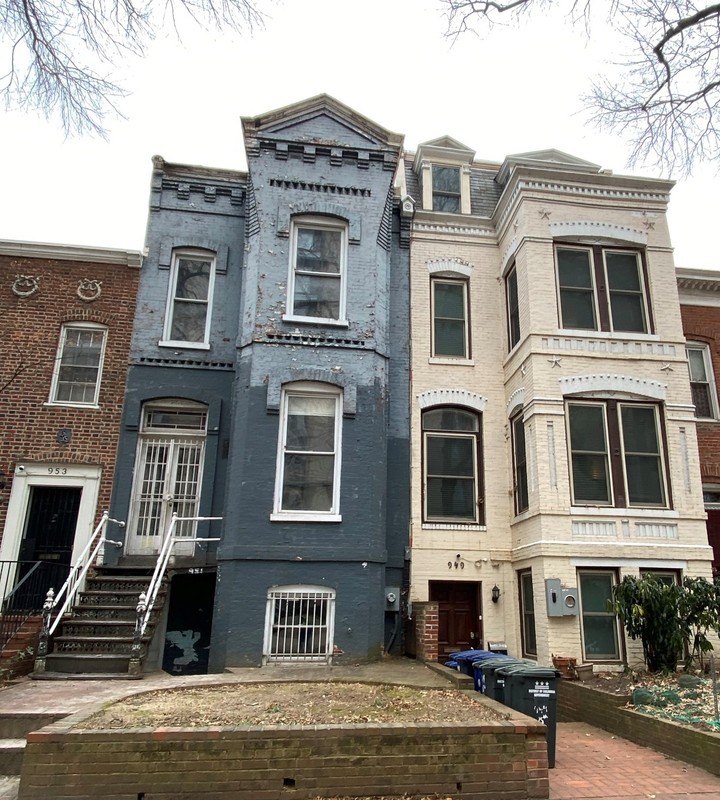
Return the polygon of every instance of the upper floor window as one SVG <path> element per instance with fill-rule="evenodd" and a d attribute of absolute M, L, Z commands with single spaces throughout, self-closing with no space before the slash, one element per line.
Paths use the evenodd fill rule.
<path fill-rule="evenodd" d="M 328 385 L 303 382 L 288 385 L 284 390 L 281 402 L 281 416 L 274 514 L 283 519 L 297 515 L 297 519 L 313 518 L 339 520 L 341 433 L 341 394 L 339 390 Z"/>
<path fill-rule="evenodd" d="M 511 424 L 512 436 L 514 484 L 515 513 L 519 514 L 528 509 L 529 505 L 525 428 L 522 413 L 512 419 Z"/>
<path fill-rule="evenodd" d="M 716 390 L 710 351 L 708 345 L 703 343 L 688 343 L 687 350 L 692 398 L 695 408 L 695 417 L 715 420 L 718 416 L 718 408 Z"/>
<path fill-rule="evenodd" d="M 512 350 L 519 341 L 520 337 L 520 327 L 519 304 L 517 277 L 516 266 L 513 266 L 505 278 L 506 288 L 507 318 L 508 328 L 508 342 L 509 350 Z"/>
<path fill-rule="evenodd" d="M 668 495 L 659 406 L 655 405 L 607 400 L 603 401 L 573 401 L 568 404 L 569 443 L 571 460 L 573 504 L 578 505 L 595 505 L 625 507 L 668 507 Z"/>
<path fill-rule="evenodd" d="M 469 358 L 468 335 L 468 322 L 467 281 L 459 280 L 433 278 L 431 282 L 433 327 L 432 332 L 432 355 L 439 357 Z"/>
<path fill-rule="evenodd" d="M 163 343 L 187 346 L 202 347 L 209 345 L 209 333 L 215 270 L 215 260 L 212 255 L 191 251 L 177 251 L 174 255 L 171 273 Z"/>
<path fill-rule="evenodd" d="M 288 304 L 287 315 L 294 319 L 313 321 L 319 320 L 345 322 L 345 277 L 347 254 L 347 225 L 340 221 L 318 217 L 301 217 L 293 220 L 291 235 L 291 260 L 288 287 Z"/>
<path fill-rule="evenodd" d="M 105 327 L 80 322 L 64 325 L 62 329 L 56 358 L 50 394 L 50 402 L 77 405 L 97 405 L 98 401 L 107 332 Z"/>
<path fill-rule="evenodd" d="M 561 327 L 567 328 L 635 333 L 649 333 L 649 314 L 644 266 L 641 254 L 636 251 L 599 247 L 581 247 L 557 245 L 556 252 Z"/>
<path fill-rule="evenodd" d="M 432 165 L 432 197 L 433 211 L 453 212 L 458 213 L 461 207 L 461 191 L 460 168 L 456 167 Z"/>
<path fill-rule="evenodd" d="M 442 407 L 426 410 L 422 416 L 422 424 L 424 444 L 424 458 L 425 498 L 424 519 L 429 522 L 482 523 L 481 439 L 480 416 L 475 412 L 453 407 Z"/>

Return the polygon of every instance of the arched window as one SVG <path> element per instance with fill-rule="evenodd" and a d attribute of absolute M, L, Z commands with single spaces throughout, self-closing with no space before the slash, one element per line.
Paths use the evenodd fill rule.
<path fill-rule="evenodd" d="M 472 411 L 456 407 L 438 407 L 424 411 L 422 417 L 424 455 L 424 518 L 426 522 L 483 523 L 482 460 L 481 425 L 480 415 Z"/>

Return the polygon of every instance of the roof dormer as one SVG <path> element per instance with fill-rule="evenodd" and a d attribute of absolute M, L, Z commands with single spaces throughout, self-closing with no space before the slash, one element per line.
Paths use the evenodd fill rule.
<path fill-rule="evenodd" d="M 413 168 L 419 178 L 422 189 L 422 209 L 446 213 L 471 214 L 470 187 L 470 174 L 475 152 L 456 140 L 447 135 L 424 143 L 419 146 L 415 158 Z"/>

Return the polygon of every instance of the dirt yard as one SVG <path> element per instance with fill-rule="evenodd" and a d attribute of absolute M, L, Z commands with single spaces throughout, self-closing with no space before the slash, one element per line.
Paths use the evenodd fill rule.
<path fill-rule="evenodd" d="M 262 683 L 183 688 L 143 693 L 112 704 L 80 724 L 78 728 L 95 730 L 155 726 L 185 727 L 215 725 L 278 725 L 444 721 L 448 722 L 502 718 L 498 714 L 471 697 L 453 689 L 415 689 L 404 686 L 372 685 L 356 683 Z"/>

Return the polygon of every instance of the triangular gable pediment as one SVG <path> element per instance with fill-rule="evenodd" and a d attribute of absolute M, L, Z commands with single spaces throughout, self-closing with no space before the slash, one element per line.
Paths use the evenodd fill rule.
<path fill-rule="evenodd" d="M 550 149 L 541 150 L 509 155 L 505 159 L 500 171 L 498 178 L 501 182 L 505 181 L 512 167 L 516 165 L 534 167 L 557 168 L 561 169 L 564 167 L 576 172 L 597 173 L 601 171 L 601 166 L 551 147 Z"/>
<path fill-rule="evenodd" d="M 475 156 L 475 151 L 448 135 L 445 135 L 423 143 L 418 146 L 415 157 L 414 168 L 418 172 L 423 161 L 438 162 L 447 162 L 459 164 L 471 164 Z"/>
<path fill-rule="evenodd" d="M 398 148 L 402 145 L 403 137 L 387 130 L 328 95 L 320 95 L 253 118 L 242 118 L 246 138 L 262 138 L 276 141 L 297 142 L 345 148 Z"/>

